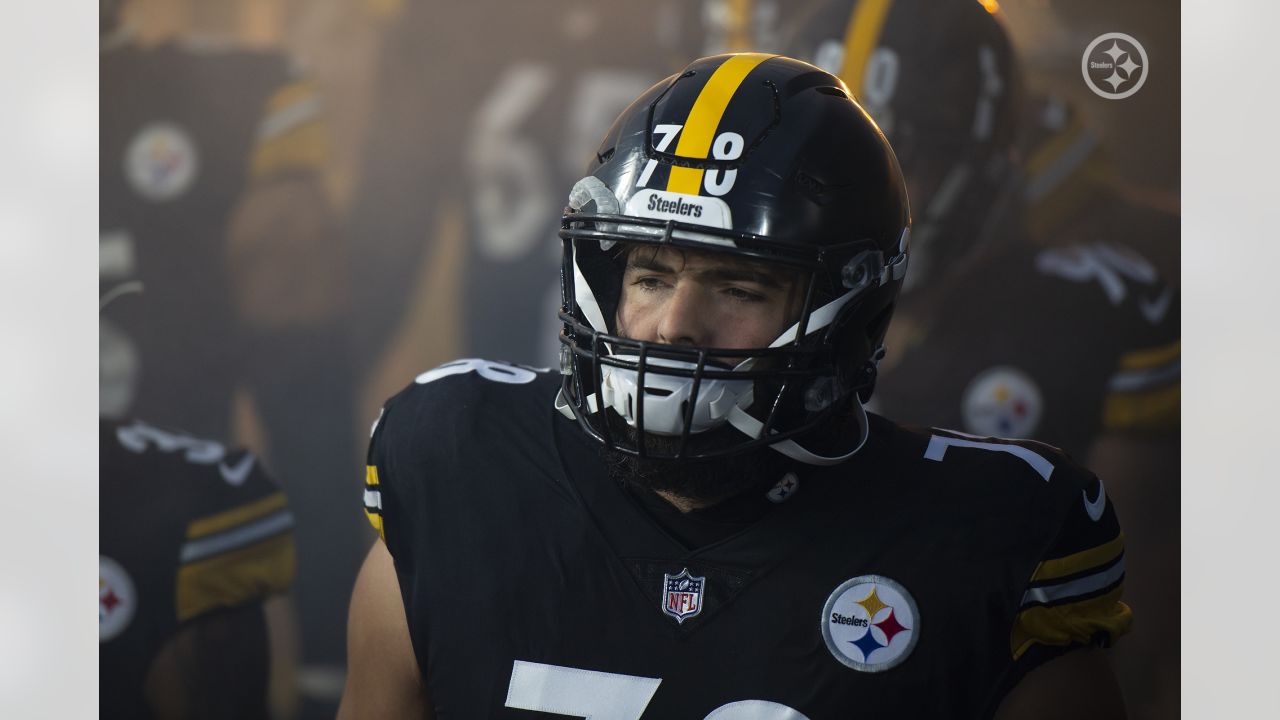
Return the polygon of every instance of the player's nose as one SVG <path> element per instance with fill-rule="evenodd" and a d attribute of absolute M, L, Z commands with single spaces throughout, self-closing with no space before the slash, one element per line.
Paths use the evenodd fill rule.
<path fill-rule="evenodd" d="M 706 310 L 700 290 L 694 282 L 680 282 L 663 305 L 657 329 L 659 342 L 670 344 L 691 345 L 712 345 L 711 340 L 712 328 L 706 320 Z"/>

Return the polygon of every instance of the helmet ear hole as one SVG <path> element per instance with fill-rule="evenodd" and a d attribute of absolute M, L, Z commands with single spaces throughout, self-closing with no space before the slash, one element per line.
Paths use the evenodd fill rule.
<path fill-rule="evenodd" d="M 853 364 L 839 364 L 841 387 L 855 391 L 861 396 L 870 396 L 869 386 L 874 384 L 878 359 L 877 348 L 882 342 L 892 316 L 895 304 L 890 303 L 877 311 L 869 322 L 861 322 L 857 318 L 865 309 L 855 309 L 849 318 L 844 321 L 845 331 L 839 334 L 835 342 L 835 353 L 838 358 L 854 358 Z"/>
<path fill-rule="evenodd" d="M 867 326 L 867 332 L 865 339 L 869 359 L 864 362 L 857 370 L 853 385 L 860 400 L 864 403 L 868 401 L 873 393 L 878 374 L 878 363 L 883 354 L 881 347 L 896 303 L 890 303 L 879 311 L 872 321 Z"/>
<path fill-rule="evenodd" d="M 873 393 L 878 375 L 878 369 L 872 361 L 868 361 L 861 366 L 859 376 L 859 381 L 860 386 L 856 393 L 860 401 L 864 404 L 869 401 Z"/>

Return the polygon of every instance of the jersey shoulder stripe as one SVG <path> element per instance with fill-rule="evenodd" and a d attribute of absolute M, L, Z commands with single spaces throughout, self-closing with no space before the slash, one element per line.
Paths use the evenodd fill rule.
<path fill-rule="evenodd" d="M 532 453 L 548 431 L 546 422 L 552 412 L 559 376 L 546 370 L 516 364 L 476 359 L 463 359 L 446 363 L 422 374 L 385 404 L 370 438 L 362 504 L 366 517 L 394 555 L 413 530 L 404 514 L 416 507 L 433 491 L 427 485 L 437 476 L 467 473 L 471 464 L 483 459 L 490 443 L 499 437 L 508 451 Z"/>
<path fill-rule="evenodd" d="M 366 468 L 366 478 L 364 496 L 364 509 L 366 517 L 381 539 L 385 542 L 385 536 L 382 517 L 382 496 L 377 467 L 369 464 Z"/>
<path fill-rule="evenodd" d="M 1103 405 L 1103 424 L 1106 429 L 1115 431 L 1176 428 L 1180 423 L 1180 339 L 1171 343 L 1151 348 L 1132 351 L 1121 356 L 1117 370 L 1108 383 L 1108 392 Z"/>
<path fill-rule="evenodd" d="M 194 520 L 188 524 L 185 539 L 179 550 L 179 568 L 177 578 L 177 611 L 179 623 L 217 608 L 232 607 L 264 598 L 268 595 L 285 591 L 292 583 L 295 570 L 293 529 L 294 521 L 283 492 L 277 492 L 228 510 Z"/>
<path fill-rule="evenodd" d="M 1033 571 L 1021 598 L 1010 637 L 1010 650 L 1015 661 L 1021 660 L 1034 645 L 1062 648 L 1095 644 L 1109 645 L 1129 630 L 1132 622 L 1132 611 L 1122 600 L 1125 576 L 1124 535 L 1101 481 L 1086 473 L 1077 500 L 1069 502 L 1057 536 Z"/>

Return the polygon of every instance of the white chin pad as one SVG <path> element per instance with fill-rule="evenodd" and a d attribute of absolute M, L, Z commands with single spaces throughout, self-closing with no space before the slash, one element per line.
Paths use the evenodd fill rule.
<path fill-rule="evenodd" d="M 645 432 L 660 435 L 681 435 L 684 427 L 684 409 L 693 391 L 693 379 L 646 371 L 645 376 L 643 419 Z M 700 384 L 692 419 L 691 433 L 700 433 L 723 425 L 734 407 L 740 402 L 749 402 L 753 384 L 750 380 L 704 379 Z M 633 428 L 637 426 L 636 412 L 639 402 L 638 371 L 602 365 L 602 405 L 613 409 Z M 677 368 L 693 370 L 697 368 L 696 363 L 651 357 L 646 359 L 646 368 Z M 638 355 L 615 355 L 617 359 L 638 362 Z"/>

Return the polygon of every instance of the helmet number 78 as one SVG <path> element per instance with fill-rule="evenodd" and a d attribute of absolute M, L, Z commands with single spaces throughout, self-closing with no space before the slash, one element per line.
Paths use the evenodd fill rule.
<path fill-rule="evenodd" d="M 726 131 L 719 134 L 712 143 L 711 156 L 713 160 L 730 161 L 740 158 L 745 148 L 745 140 L 738 132 Z M 704 174 L 703 183 L 706 191 L 713 196 L 722 196 L 731 190 L 736 180 L 737 170 L 708 169 Z M 652 132 L 657 139 L 653 147 L 659 152 L 666 152 L 684 126 L 677 124 L 657 124 Z M 637 181 L 637 188 L 645 188 L 658 164 L 657 159 L 649 158 Z"/>

